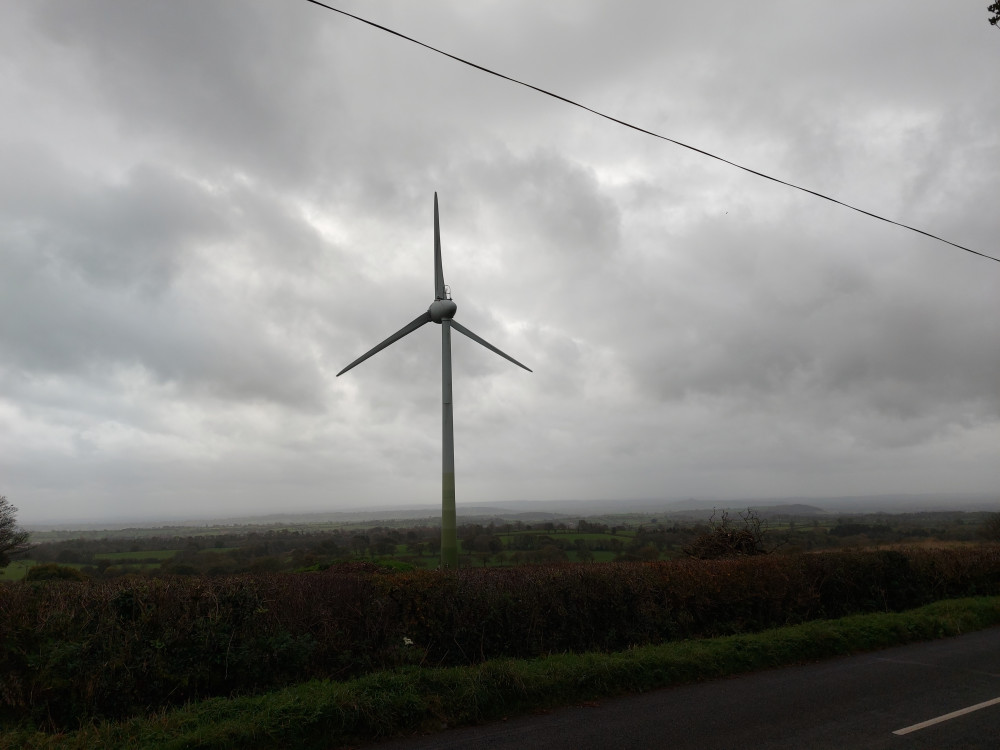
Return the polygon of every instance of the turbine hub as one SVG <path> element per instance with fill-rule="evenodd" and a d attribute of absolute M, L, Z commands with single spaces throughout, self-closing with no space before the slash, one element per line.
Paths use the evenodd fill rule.
<path fill-rule="evenodd" d="M 430 306 L 428 310 L 432 321 L 439 324 L 444 320 L 449 320 L 453 318 L 457 311 L 457 305 L 452 299 L 436 299 Z"/>

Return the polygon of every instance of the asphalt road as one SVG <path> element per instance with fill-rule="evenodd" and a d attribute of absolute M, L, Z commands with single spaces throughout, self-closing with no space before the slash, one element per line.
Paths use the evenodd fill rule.
<path fill-rule="evenodd" d="M 572 707 L 480 726 L 448 730 L 437 734 L 389 741 L 370 746 L 374 750 L 534 750 L 623 750 L 632 748 L 682 750 L 794 750 L 857 749 L 944 750 L 953 749 L 1000 750 L 1000 627 L 944 640 L 898 647 L 883 651 L 601 701 L 594 705 Z M 974 710 L 921 727 L 923 723 L 987 703 Z"/>

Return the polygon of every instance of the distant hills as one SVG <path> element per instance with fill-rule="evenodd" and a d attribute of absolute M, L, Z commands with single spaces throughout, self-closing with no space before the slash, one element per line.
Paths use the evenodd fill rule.
<path fill-rule="evenodd" d="M 858 496 L 759 498 L 732 498 L 669 500 L 663 499 L 560 501 L 514 501 L 486 505 L 467 503 L 459 507 L 459 516 L 503 516 L 533 513 L 546 517 L 633 514 L 649 514 L 670 517 L 704 517 L 715 509 L 736 512 L 751 507 L 766 515 L 789 515 L 803 517 L 818 515 L 856 513 L 898 513 L 932 511 L 1000 511 L 1000 493 L 960 494 L 891 494 Z"/>
<path fill-rule="evenodd" d="M 804 517 L 825 515 L 943 511 L 1000 511 L 1000 493 L 980 494 L 890 494 L 866 496 L 813 497 L 669 500 L 665 499 L 527 501 L 515 500 L 498 503 L 460 503 L 458 509 L 459 522 L 520 521 L 526 523 L 573 520 L 581 518 L 641 515 L 659 519 L 706 519 L 716 510 L 726 509 L 732 513 L 752 507 L 765 517 L 791 516 Z M 304 525 L 325 523 L 338 524 L 404 520 L 432 525 L 440 522 L 440 505 L 373 507 L 324 512 L 286 513 L 186 520 L 173 519 L 34 524 L 24 524 L 28 530 L 86 530 L 131 528 Z"/>

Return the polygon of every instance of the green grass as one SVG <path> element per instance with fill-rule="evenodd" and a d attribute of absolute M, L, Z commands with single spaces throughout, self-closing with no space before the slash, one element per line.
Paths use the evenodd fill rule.
<path fill-rule="evenodd" d="M 160 568 L 161 562 L 145 563 L 126 562 L 137 559 L 144 559 L 143 554 L 131 553 L 102 553 L 95 555 L 95 559 L 107 559 L 112 562 L 117 562 L 115 568 L 126 571 L 153 570 Z M 24 559 L 11 562 L 6 568 L 0 569 L 0 581 L 19 581 L 25 578 L 30 568 L 41 563 L 35 560 Z M 84 563 L 62 562 L 57 564 L 61 567 L 75 568 L 79 570 L 92 565 Z M 149 558 L 162 559 L 170 558 L 159 558 L 151 554 Z M 118 557 L 110 557 L 114 554 Z"/>
<path fill-rule="evenodd" d="M 29 568 L 36 564 L 33 560 L 15 560 L 5 567 L 0 569 L 0 581 L 18 581 L 23 579 L 26 575 Z"/>
<path fill-rule="evenodd" d="M 616 560 L 619 553 L 611 551 L 606 551 L 598 550 L 592 552 L 593 557 L 591 562 L 610 562 Z"/>
<path fill-rule="evenodd" d="M 332 748 L 348 743 L 496 719 L 530 711 L 621 694 L 641 692 L 679 684 L 964 633 L 1000 624 L 1000 597 L 942 601 L 910 612 L 861 615 L 730 637 L 666 643 L 616 653 L 562 654 L 536 660 L 496 660 L 465 668 L 408 668 L 369 675 L 349 682 L 312 681 L 260 696 L 229 699 L 218 698 L 128 721 L 87 725 L 75 732 L 55 735 L 28 731 L 13 731 L 0 735 L 0 748 L 254 748 Z"/>
<path fill-rule="evenodd" d="M 528 530 L 499 533 L 495 534 L 506 544 L 510 544 L 511 539 L 518 536 L 545 536 L 554 539 L 572 543 L 579 539 L 592 542 L 606 542 L 610 540 L 618 539 L 624 542 L 632 539 L 635 535 L 635 529 L 619 530 L 616 534 L 595 532 L 558 531 Z"/>
<path fill-rule="evenodd" d="M 11 562 L 6 568 L 0 570 L 0 581 L 14 581 L 23 580 L 26 576 L 29 569 L 36 565 L 43 564 L 38 561 L 30 559 L 24 559 Z M 57 563 L 62 567 L 81 569 L 88 565 L 81 563 Z"/>
<path fill-rule="evenodd" d="M 558 533 L 558 539 L 574 542 L 577 540 L 582 540 L 592 542 L 599 542 L 617 539 L 632 539 L 635 535 L 635 530 L 620 530 L 616 534 L 593 532 L 576 532 L 572 531 L 563 533 Z"/>

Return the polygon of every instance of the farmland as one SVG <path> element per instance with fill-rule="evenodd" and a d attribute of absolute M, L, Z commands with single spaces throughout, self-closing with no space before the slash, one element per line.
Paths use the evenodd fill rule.
<path fill-rule="evenodd" d="M 223 575 L 241 573 L 314 570 L 345 561 L 377 562 L 407 569 L 433 569 L 439 565 L 440 529 L 428 522 L 400 520 L 374 523 L 277 525 L 268 526 L 164 527 L 159 529 L 91 531 L 74 538 L 66 532 L 44 532 L 33 535 L 35 546 L 29 555 L 0 572 L 0 580 L 18 580 L 37 562 L 75 567 L 94 580 L 126 575 Z M 693 540 L 711 529 L 710 519 L 674 518 L 631 514 L 572 520 L 511 521 L 500 518 L 467 521 L 459 525 L 460 566 L 501 567 L 529 564 L 622 562 L 682 559 Z M 975 544 L 986 513 L 939 512 L 927 513 L 808 517 L 773 516 L 764 520 L 764 546 L 781 554 L 842 549 Z"/>

